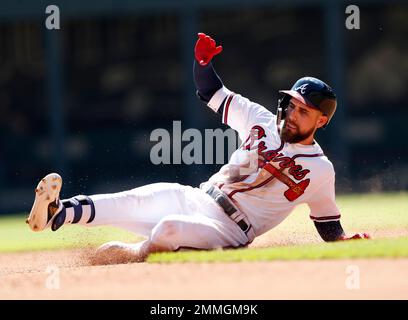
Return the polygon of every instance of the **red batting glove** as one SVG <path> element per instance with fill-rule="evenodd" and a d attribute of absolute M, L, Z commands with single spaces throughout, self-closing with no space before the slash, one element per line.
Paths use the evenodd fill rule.
<path fill-rule="evenodd" d="M 222 46 L 216 46 L 216 43 L 214 39 L 213 39 L 209 36 L 203 33 L 198 33 L 198 37 L 199 37 L 196 43 L 194 51 L 195 53 L 195 57 L 199 64 L 203 66 L 207 65 L 215 55 L 219 54 L 222 50 Z"/>
<path fill-rule="evenodd" d="M 352 236 L 344 236 L 340 239 L 342 240 L 346 240 L 363 239 L 371 239 L 370 235 L 366 233 L 358 233 Z"/>

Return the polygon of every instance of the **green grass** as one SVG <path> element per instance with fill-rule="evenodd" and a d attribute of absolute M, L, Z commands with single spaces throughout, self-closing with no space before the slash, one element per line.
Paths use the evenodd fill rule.
<path fill-rule="evenodd" d="M 267 248 L 217 251 L 202 251 L 182 252 L 152 255 L 149 259 L 150 262 L 223 261 L 253 261 L 283 259 L 287 260 L 298 259 L 342 258 L 371 257 L 408 257 L 408 239 L 403 237 L 398 239 L 382 239 L 366 241 L 355 241 L 336 243 L 325 243 Z M 0 252 L 10 252 L 72 248 L 95 247 L 106 241 L 117 240 L 128 242 L 134 242 L 141 239 L 134 234 L 114 228 L 108 227 L 87 228 L 79 226 L 65 226 L 56 232 L 46 231 L 36 233 L 31 231 L 25 223 L 25 215 L 0 216 Z M 342 213 L 342 224 L 349 233 L 370 230 L 408 230 L 408 192 L 394 193 L 352 195 L 338 197 L 337 202 Z M 316 235 L 316 231 L 308 216 L 308 206 L 300 206 L 282 223 L 272 230 L 273 234 L 287 238 L 294 234 Z"/>
<path fill-rule="evenodd" d="M 342 220 L 344 221 L 344 225 L 350 227 L 366 227 L 366 226 L 385 230 L 394 228 L 399 229 L 403 228 L 408 229 L 408 192 L 400 192 L 398 193 L 366 194 L 360 195 L 351 195 L 338 197 L 337 202 L 342 213 Z"/>
<path fill-rule="evenodd" d="M 157 263 L 166 263 L 207 262 L 207 263 L 220 262 L 265 261 L 282 260 L 306 260 L 329 259 L 362 258 L 395 258 L 408 257 L 408 237 L 403 238 L 371 240 L 359 240 L 330 243 L 325 243 L 308 245 L 285 246 L 266 248 L 257 248 L 226 250 L 200 251 L 191 251 L 172 253 L 163 253 L 151 255 L 148 259 L 148 262 Z"/>

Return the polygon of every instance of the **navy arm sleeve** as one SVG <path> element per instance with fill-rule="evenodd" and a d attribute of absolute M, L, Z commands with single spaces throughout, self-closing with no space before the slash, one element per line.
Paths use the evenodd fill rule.
<path fill-rule="evenodd" d="M 212 97 L 217 91 L 223 87 L 223 84 L 220 78 L 215 71 L 211 62 L 205 66 L 202 66 L 194 60 L 193 70 L 194 82 L 197 90 L 196 93 L 200 100 L 206 103 L 208 103 Z M 222 114 L 222 107 L 217 111 Z"/>
<path fill-rule="evenodd" d="M 328 242 L 333 241 L 340 240 L 341 237 L 345 235 L 344 231 L 341 225 L 340 221 L 319 222 L 315 221 L 314 222 L 315 226 L 319 234 L 324 241 Z"/>

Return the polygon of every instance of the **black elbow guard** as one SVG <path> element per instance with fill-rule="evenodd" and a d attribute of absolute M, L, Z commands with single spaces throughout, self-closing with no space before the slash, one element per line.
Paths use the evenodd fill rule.
<path fill-rule="evenodd" d="M 344 231 L 339 221 L 320 222 L 314 221 L 314 223 L 319 234 L 324 241 L 329 242 L 338 240 L 344 235 Z"/>
<path fill-rule="evenodd" d="M 200 101 L 201 101 L 205 104 L 206 104 L 210 101 L 209 100 L 205 98 L 200 94 L 198 90 L 196 90 L 196 95 Z"/>

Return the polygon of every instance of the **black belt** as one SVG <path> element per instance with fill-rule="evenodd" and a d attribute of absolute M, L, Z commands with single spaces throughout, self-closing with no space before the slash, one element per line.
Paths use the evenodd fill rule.
<path fill-rule="evenodd" d="M 237 210 L 232 204 L 227 196 L 222 191 L 218 189 L 213 186 L 210 186 L 206 191 L 206 193 L 210 195 L 224 211 L 227 215 L 231 217 Z M 246 222 L 242 219 L 238 221 L 232 220 L 237 223 L 241 230 L 247 233 L 251 227 L 251 225 L 246 223 Z"/>

